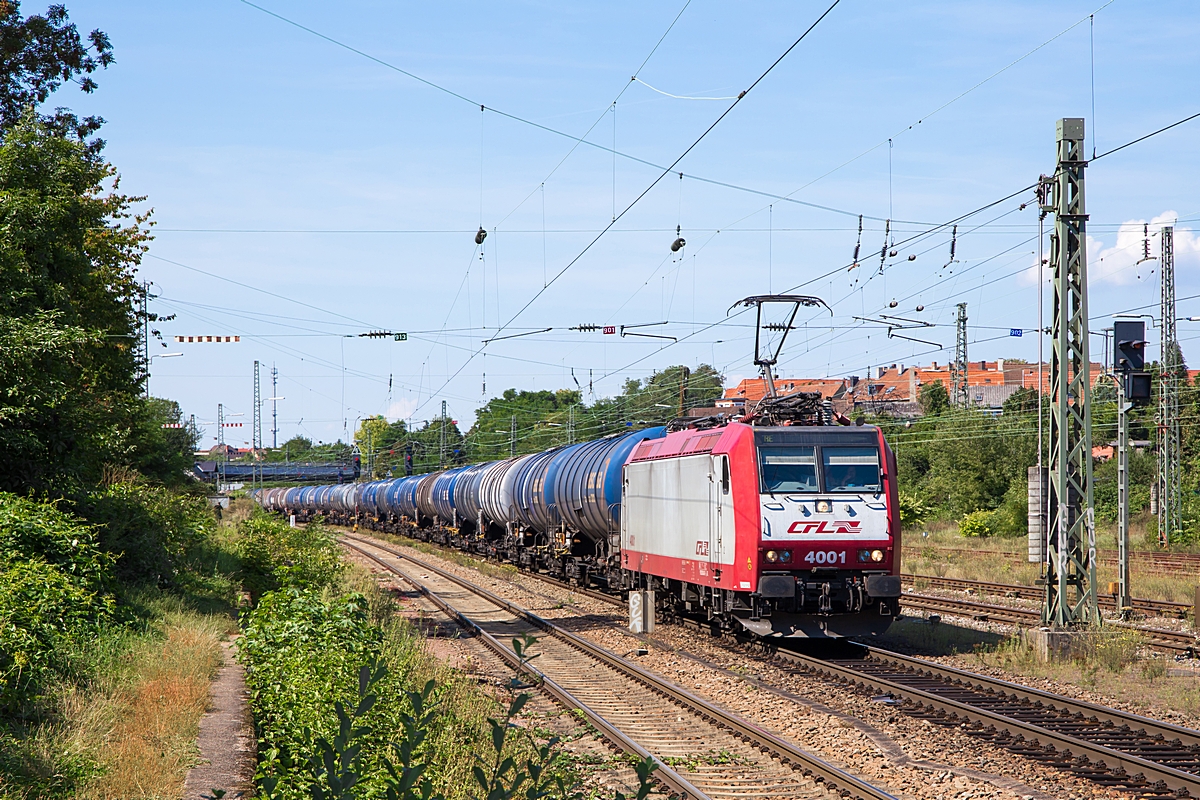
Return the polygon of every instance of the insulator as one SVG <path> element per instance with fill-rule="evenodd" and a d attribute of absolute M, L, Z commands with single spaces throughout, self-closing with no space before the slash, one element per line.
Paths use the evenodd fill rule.
<path fill-rule="evenodd" d="M 677 252 L 685 246 L 686 242 L 684 238 L 679 237 L 672 243 L 671 248 L 671 252 Z"/>
<path fill-rule="evenodd" d="M 482 227 L 480 227 L 475 237 L 475 243 L 478 245 L 482 245 L 487 236 L 486 230 Z"/>
<path fill-rule="evenodd" d="M 898 301 L 894 299 L 889 303 L 889 308 L 896 308 L 898 305 Z"/>
<path fill-rule="evenodd" d="M 911 262 L 916 260 L 917 258 L 916 254 L 910 254 L 907 258 L 907 260 Z"/>
<path fill-rule="evenodd" d="M 898 255 L 898 251 L 895 249 L 893 249 L 889 251 L 888 256 L 891 257 L 895 257 Z"/>
<path fill-rule="evenodd" d="M 917 305 L 915 310 L 918 312 L 923 312 L 925 308 L 924 305 Z"/>

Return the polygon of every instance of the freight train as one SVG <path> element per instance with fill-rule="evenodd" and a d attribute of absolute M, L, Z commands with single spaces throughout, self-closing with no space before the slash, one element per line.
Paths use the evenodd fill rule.
<path fill-rule="evenodd" d="M 707 420 L 679 430 L 654 427 L 505 460 L 368 483 L 261 490 L 256 497 L 265 509 L 307 520 L 319 515 L 336 524 L 355 525 L 441 543 L 614 594 L 653 589 L 659 617 L 691 616 L 707 620 L 715 630 L 745 630 L 759 636 L 823 638 L 873 635 L 884 631 L 900 611 L 900 530 L 895 459 L 880 430 L 872 426 L 769 424 Z"/>

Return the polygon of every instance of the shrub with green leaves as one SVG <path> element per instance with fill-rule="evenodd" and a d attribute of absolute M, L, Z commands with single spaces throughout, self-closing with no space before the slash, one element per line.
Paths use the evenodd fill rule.
<path fill-rule="evenodd" d="M 982 510 L 965 515 L 959 522 L 959 532 L 965 537 L 988 537 L 995 534 L 995 525 L 993 512 Z"/>
<path fill-rule="evenodd" d="M 293 528 L 287 522 L 265 514 L 257 514 L 239 524 L 240 537 L 238 548 L 242 563 L 242 584 L 255 600 L 268 592 L 283 588 L 318 589 L 331 586 L 343 568 L 335 538 L 320 522 L 314 522 Z"/>
<path fill-rule="evenodd" d="M 338 599 L 323 599 L 319 591 L 290 589 L 266 594 L 251 615 L 239 646 L 239 656 L 246 666 L 246 679 L 260 743 L 259 778 L 274 778 L 278 798 L 307 798 L 312 778 L 306 762 L 318 739 L 336 736 L 338 719 L 330 713 L 335 702 L 354 706 L 360 666 L 379 658 L 382 639 L 380 630 L 369 623 L 366 598 L 355 593 Z M 385 707 L 376 707 L 375 715 L 387 713 Z"/>
<path fill-rule="evenodd" d="M 212 530 L 215 523 L 204 498 L 187 495 L 162 487 L 135 480 L 118 482 L 91 493 L 75 506 L 78 512 L 98 527 L 100 547 L 116 557 L 116 575 L 122 580 L 133 583 L 146 582 L 163 584 L 172 582 L 179 562 L 185 551 Z"/>
<path fill-rule="evenodd" d="M 0 708 L 9 713 L 22 714 L 37 701 L 50 678 L 69 669 L 67 643 L 73 638 L 94 634 L 111 616 L 112 602 L 105 590 L 110 579 L 113 559 L 99 549 L 93 528 L 51 506 L 0 492 Z"/>
<path fill-rule="evenodd" d="M 899 492 L 899 509 L 902 527 L 906 530 L 918 525 L 931 516 L 932 510 L 918 495 L 907 492 Z"/>

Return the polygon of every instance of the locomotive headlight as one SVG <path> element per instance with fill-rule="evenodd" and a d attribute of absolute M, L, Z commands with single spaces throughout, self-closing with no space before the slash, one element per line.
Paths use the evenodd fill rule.
<path fill-rule="evenodd" d="M 779 558 L 780 562 L 785 563 L 790 562 L 792 555 L 791 551 L 785 551 L 780 551 Z"/>
<path fill-rule="evenodd" d="M 883 551 L 877 549 L 870 552 L 872 553 L 870 555 L 872 561 L 877 562 L 882 562 L 884 558 L 884 555 Z"/>
<path fill-rule="evenodd" d="M 765 554 L 766 560 L 771 563 L 775 563 L 779 557 L 778 553 L 774 550 L 768 550 Z"/>
<path fill-rule="evenodd" d="M 830 501 L 826 500 L 819 500 L 816 504 L 816 511 L 819 513 L 827 513 L 831 512 L 832 506 Z"/>
<path fill-rule="evenodd" d="M 868 562 L 871 557 L 871 550 L 861 549 L 857 551 L 857 557 L 859 562 Z"/>

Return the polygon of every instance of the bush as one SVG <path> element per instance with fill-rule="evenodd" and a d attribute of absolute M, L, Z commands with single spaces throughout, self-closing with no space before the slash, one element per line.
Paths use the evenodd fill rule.
<path fill-rule="evenodd" d="M 918 525 L 930 517 L 932 510 L 922 499 L 915 494 L 902 491 L 899 495 L 899 509 L 902 528 L 906 530 Z"/>
<path fill-rule="evenodd" d="M 969 537 L 989 537 L 996 533 L 993 512 L 982 510 L 965 515 L 959 522 L 959 531 L 961 535 Z"/>
<path fill-rule="evenodd" d="M 238 548 L 242 563 L 242 584 L 255 601 L 267 593 L 283 588 L 320 589 L 332 585 L 343 568 L 335 539 L 319 521 L 293 528 L 286 522 L 265 514 L 257 514 L 239 524 L 238 529 L 240 537 Z"/>
<path fill-rule="evenodd" d="M 267 594 L 251 614 L 239 647 L 239 658 L 247 665 L 246 680 L 260 743 L 259 778 L 276 778 L 279 798 L 307 798 L 311 776 L 306 761 L 318 738 L 332 738 L 337 731 L 337 719 L 329 713 L 335 701 L 353 706 L 359 667 L 378 658 L 382 639 L 379 629 L 369 625 L 366 599 L 356 593 L 338 600 L 323 600 L 319 591 L 291 589 Z"/>
<path fill-rule="evenodd" d="M 50 679 L 69 670 L 70 640 L 95 633 L 110 617 L 113 603 L 105 590 L 111 575 L 112 559 L 98 549 L 94 531 L 79 520 L 50 506 L 0 492 L 0 709 L 13 714 L 25 714 L 39 698 Z"/>
<path fill-rule="evenodd" d="M 145 582 L 167 584 L 174 580 L 177 565 L 186 550 L 212 530 L 214 522 L 206 501 L 202 497 L 184 495 L 166 488 L 134 480 L 123 480 L 92 493 L 77 505 L 77 511 L 98 527 L 101 548 L 116 557 L 116 574 L 121 580 L 133 583 Z"/>

